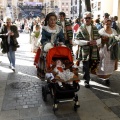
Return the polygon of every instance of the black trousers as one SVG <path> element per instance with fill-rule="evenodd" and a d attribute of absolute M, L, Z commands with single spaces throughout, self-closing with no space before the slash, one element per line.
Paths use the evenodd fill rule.
<path fill-rule="evenodd" d="M 83 73 L 84 71 L 83 79 L 85 79 L 85 83 L 86 81 L 89 85 L 90 77 L 90 67 L 89 69 L 90 66 L 89 61 L 83 61 Z"/>

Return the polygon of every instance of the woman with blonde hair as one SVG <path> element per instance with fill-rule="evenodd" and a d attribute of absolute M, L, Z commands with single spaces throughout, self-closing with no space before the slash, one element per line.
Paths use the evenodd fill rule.
<path fill-rule="evenodd" d="M 20 37 L 19 36 L 18 30 L 16 26 L 12 24 L 12 21 L 10 17 L 6 17 L 5 20 L 5 24 L 3 24 L 3 26 L 1 28 L 0 34 L 0 38 L 2 38 L 2 44 L 1 48 L 2 46 L 2 51 L 3 53 L 7 53 L 8 58 L 10 63 L 10 67 L 14 72 L 15 70 L 15 52 L 19 46 L 16 38 Z"/>

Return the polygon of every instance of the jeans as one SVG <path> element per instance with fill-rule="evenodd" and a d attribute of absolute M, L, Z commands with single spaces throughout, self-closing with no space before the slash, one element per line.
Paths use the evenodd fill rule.
<path fill-rule="evenodd" d="M 10 64 L 10 66 L 16 67 L 15 66 L 15 51 L 13 51 L 11 45 L 9 48 L 9 52 L 7 54 Z"/>

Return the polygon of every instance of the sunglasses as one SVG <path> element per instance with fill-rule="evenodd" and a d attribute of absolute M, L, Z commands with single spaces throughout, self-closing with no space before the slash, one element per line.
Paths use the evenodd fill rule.
<path fill-rule="evenodd" d="M 112 25 L 110 24 L 105 24 L 108 25 Z"/>
<path fill-rule="evenodd" d="M 83 19 L 91 19 L 91 17 L 86 17 Z"/>
<path fill-rule="evenodd" d="M 12 23 L 10 22 L 5 22 L 8 23 Z"/>

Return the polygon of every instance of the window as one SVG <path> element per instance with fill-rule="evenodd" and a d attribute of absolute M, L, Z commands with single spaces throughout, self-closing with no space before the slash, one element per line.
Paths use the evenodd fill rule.
<path fill-rule="evenodd" d="M 94 3 L 92 3 L 91 6 L 91 8 L 94 8 Z"/>
<path fill-rule="evenodd" d="M 98 15 L 98 18 L 100 18 L 100 15 Z"/>
<path fill-rule="evenodd" d="M 101 10 L 101 2 L 98 2 L 98 10 Z"/>
<path fill-rule="evenodd" d="M 73 4 L 73 0 L 71 0 L 71 7 Z"/>
<path fill-rule="evenodd" d="M 71 6 L 71 14 L 73 14 L 73 8 Z"/>
<path fill-rule="evenodd" d="M 51 8 L 54 8 L 54 1 L 51 1 Z"/>
<path fill-rule="evenodd" d="M 77 6 L 75 6 L 75 13 L 77 13 Z"/>
<path fill-rule="evenodd" d="M 98 6 L 101 6 L 101 2 L 98 2 Z"/>
<path fill-rule="evenodd" d="M 75 0 L 75 5 L 77 5 L 77 0 Z"/>

